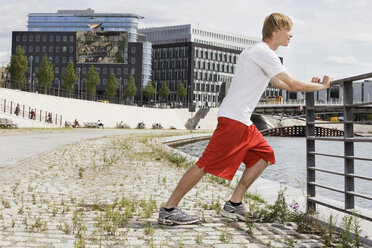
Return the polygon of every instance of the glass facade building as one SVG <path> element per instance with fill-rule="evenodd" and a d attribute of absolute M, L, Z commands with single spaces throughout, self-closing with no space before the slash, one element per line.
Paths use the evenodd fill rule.
<path fill-rule="evenodd" d="M 28 13 L 28 31 L 88 31 L 94 28 L 104 29 L 106 31 L 124 31 L 129 33 L 129 42 L 136 42 L 137 38 L 138 20 L 145 18 L 141 16 L 129 13 L 95 13 L 94 10 L 89 9 L 85 10 L 58 10 L 57 13 Z"/>
<path fill-rule="evenodd" d="M 39 47 L 40 53 L 47 53 L 53 63 L 56 64 L 55 80 L 54 84 L 59 84 L 63 72 L 69 60 L 74 62 L 76 68 L 80 68 L 82 77 L 89 66 L 94 65 L 101 78 L 101 83 L 97 88 L 97 93 L 100 94 L 104 92 L 106 85 L 109 72 L 113 72 L 118 80 L 120 87 L 126 87 L 130 73 L 135 77 L 135 81 L 138 91 L 137 100 L 141 98 L 140 93 L 140 89 L 146 86 L 151 78 L 152 50 L 151 43 L 145 41 L 142 37 L 138 35 L 138 20 L 145 18 L 131 13 L 96 13 L 90 8 L 85 10 L 59 10 L 55 13 L 28 13 L 28 32 L 20 33 L 14 33 L 13 42 L 13 53 L 16 45 L 20 45 L 26 50 L 26 56 L 34 56 L 34 67 L 38 65 L 41 55 L 34 54 Z M 106 64 L 104 58 L 101 63 L 82 60 L 76 50 L 79 46 L 75 33 L 83 32 L 85 31 L 99 34 L 112 32 L 127 33 L 126 43 L 124 47 L 124 54 L 123 61 L 115 62 L 107 61 Z M 73 32 L 74 38 L 73 43 L 67 49 L 73 50 L 74 54 L 67 57 L 60 54 L 55 50 L 59 49 L 63 53 L 64 46 L 60 47 L 52 43 L 58 43 L 57 39 L 61 39 L 61 43 L 66 41 L 61 38 L 69 32 Z M 35 46 L 34 42 L 40 42 L 45 44 L 38 44 Z M 28 40 L 35 36 L 35 40 Z M 47 37 L 45 42 L 42 37 Z M 39 33 L 36 36 L 32 33 Z M 54 33 L 60 33 L 53 36 Z M 40 37 L 38 41 L 36 37 Z"/>

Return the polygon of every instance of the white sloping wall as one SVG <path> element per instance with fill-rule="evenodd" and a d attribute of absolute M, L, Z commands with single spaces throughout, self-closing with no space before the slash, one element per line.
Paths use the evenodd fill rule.
<path fill-rule="evenodd" d="M 178 129 L 185 129 L 185 124 L 190 115 L 187 109 L 164 109 L 140 107 L 105 103 L 66 98 L 52 96 L 15 90 L 0 88 L 0 100 L 6 99 L 7 101 L 11 101 L 15 104 L 25 105 L 28 111 L 28 107 L 53 113 L 53 117 L 57 114 L 62 116 L 63 122 L 68 121 L 73 122 L 76 118 L 81 125 L 84 122 L 96 122 L 99 120 L 107 127 L 115 127 L 118 122 L 122 121 L 127 124 L 132 128 L 135 128 L 139 122 L 143 121 L 147 128 L 151 128 L 153 123 L 157 122 L 162 124 L 163 128 L 168 128 L 172 126 Z M 29 121 L 22 122 L 14 119 L 14 121 L 19 123 L 21 127 L 34 127 L 35 122 Z M 10 116 L 15 117 L 15 115 Z"/>

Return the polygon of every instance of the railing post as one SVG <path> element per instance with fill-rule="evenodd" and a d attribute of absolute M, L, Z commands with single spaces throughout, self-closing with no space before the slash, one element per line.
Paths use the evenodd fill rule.
<path fill-rule="evenodd" d="M 354 156 L 354 145 L 353 141 L 349 142 L 345 141 L 344 144 L 344 153 L 345 157 L 344 161 L 345 187 L 344 185 L 345 195 L 345 209 L 350 209 L 354 208 L 354 196 L 348 193 L 350 192 L 354 192 L 354 178 L 349 176 L 354 174 L 354 158 L 347 158 L 347 156 Z M 353 108 L 352 104 L 353 104 L 353 81 L 345 81 L 344 84 L 344 93 L 343 91 L 344 97 L 344 138 L 354 138 Z"/>
<path fill-rule="evenodd" d="M 315 167 L 315 155 L 309 152 L 315 152 L 315 140 L 306 139 L 306 143 L 307 165 L 306 163 L 307 171 L 307 197 L 315 197 L 316 192 L 315 190 L 315 186 L 310 184 L 311 182 L 315 182 L 315 171 L 310 169 L 311 168 Z M 315 120 L 314 97 L 314 92 L 307 92 L 306 95 L 306 136 L 308 137 L 315 136 L 315 123 L 314 125 Z M 316 203 L 312 202 L 307 199 L 307 212 L 311 213 L 316 211 Z"/>

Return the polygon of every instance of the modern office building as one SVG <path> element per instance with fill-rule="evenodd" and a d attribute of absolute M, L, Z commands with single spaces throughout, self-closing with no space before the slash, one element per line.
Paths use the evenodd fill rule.
<path fill-rule="evenodd" d="M 128 33 L 124 32 L 108 32 L 104 31 L 92 32 L 79 31 L 79 32 L 62 32 L 13 31 L 12 54 L 16 52 L 16 47 L 21 46 L 29 60 L 29 70 L 27 74 L 28 84 L 35 84 L 36 79 L 35 74 L 45 53 L 48 56 L 50 63 L 53 64 L 54 74 L 53 88 L 58 89 L 62 86 L 62 75 L 69 61 L 73 61 L 79 78 L 76 87 L 77 91 L 80 87 L 79 82 L 84 83 L 86 73 L 93 64 L 100 79 L 100 85 L 97 86 L 97 95 L 103 95 L 105 90 L 108 78 L 112 71 L 118 80 L 119 85 L 118 94 L 127 84 L 130 73 L 134 76 L 137 88 L 140 89 L 145 82 L 143 72 L 144 56 L 151 56 L 151 49 L 147 48 L 149 43 L 133 42 L 127 42 Z M 137 99 L 140 99 L 140 90 L 138 90 Z"/>
<path fill-rule="evenodd" d="M 119 83 L 118 95 L 121 93 L 119 89 L 124 89 L 127 84 L 130 73 L 134 76 L 137 89 L 135 100 L 141 100 L 141 89 L 146 86 L 151 77 L 151 59 L 152 49 L 151 44 L 138 35 L 137 31 L 138 21 L 144 18 L 134 14 L 118 13 L 96 13 L 90 9 L 85 10 L 59 10 L 55 13 L 28 13 L 28 31 L 13 32 L 12 55 L 15 51 L 17 46 L 20 45 L 29 59 L 29 69 L 27 73 L 28 83 L 35 82 L 35 72 L 38 67 L 43 55 L 46 54 L 54 67 L 55 77 L 53 83 L 53 88 L 57 88 L 62 84 L 61 76 L 70 60 L 74 63 L 81 82 L 77 82 L 76 89 L 80 88 L 78 84 L 84 81 L 85 73 L 94 64 L 101 79 L 101 83 L 97 88 L 97 95 L 103 95 L 109 75 L 113 71 Z M 122 60 L 116 60 L 116 54 L 112 54 L 119 49 L 122 54 Z M 93 49 L 89 48 L 88 42 L 93 42 L 97 45 Z M 121 39 L 123 44 L 119 44 L 117 39 Z"/>
<path fill-rule="evenodd" d="M 49 61 L 54 65 L 55 78 L 53 82 L 53 88 L 61 87 L 61 76 L 70 60 L 74 62 L 79 79 L 76 86 L 76 90 L 80 88 L 78 84 L 83 82 L 86 73 L 90 66 L 94 65 L 101 80 L 100 84 L 97 88 L 97 95 L 103 95 L 110 73 L 114 72 L 119 84 L 118 96 L 127 84 L 130 75 L 134 75 L 137 91 L 136 100 L 141 100 L 141 90 L 149 81 L 151 77 L 151 59 L 152 49 L 151 44 L 143 39 L 137 32 L 138 20 L 144 18 L 135 14 L 115 13 L 96 13 L 90 9 L 85 10 L 60 10 L 55 13 L 29 13 L 28 18 L 28 31 L 13 31 L 12 50 L 13 55 L 19 44 L 24 50 L 26 55 L 29 59 L 29 69 L 27 73 L 28 83 L 35 83 L 35 73 L 44 54 L 48 55 Z M 121 60 L 116 56 L 120 52 Z"/>
<path fill-rule="evenodd" d="M 176 88 L 179 82 L 183 83 L 188 90 L 187 102 L 198 106 L 218 107 L 227 91 L 231 82 L 237 60 L 240 53 L 246 48 L 260 42 L 260 38 L 246 36 L 207 28 L 196 25 L 187 24 L 187 25 L 170 26 L 139 29 L 139 33 L 146 35 L 147 40 L 153 44 L 152 75 L 152 81 L 158 89 L 163 82 L 166 82 L 171 91 L 169 101 L 179 101 L 176 92 Z M 267 97 L 275 97 L 281 95 L 282 92 L 270 85 L 262 96 Z"/>

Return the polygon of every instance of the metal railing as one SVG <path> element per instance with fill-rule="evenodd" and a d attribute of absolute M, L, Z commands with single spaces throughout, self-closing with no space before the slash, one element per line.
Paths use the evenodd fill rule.
<path fill-rule="evenodd" d="M 314 103 L 314 92 L 306 93 L 306 124 L 307 128 L 306 132 L 307 172 L 307 211 L 311 212 L 316 210 L 316 204 L 320 204 L 339 211 L 355 215 L 368 220 L 372 222 L 372 217 L 365 213 L 356 210 L 355 201 L 356 197 L 372 201 L 372 196 L 355 192 L 355 179 L 361 180 L 372 181 L 372 175 L 359 175 L 354 173 L 354 160 L 372 161 L 371 158 L 358 157 L 354 155 L 354 143 L 359 142 L 372 142 L 372 137 L 354 137 L 354 119 L 353 108 L 362 104 L 353 102 L 353 83 L 354 81 L 372 77 L 372 73 L 346 78 L 331 82 L 332 85 L 343 84 L 343 93 L 344 121 L 337 124 L 344 124 L 344 137 L 315 137 L 315 119 L 316 107 Z M 320 153 L 315 151 L 315 140 L 324 141 L 344 142 L 344 150 L 343 155 L 336 155 L 325 153 Z M 339 172 L 327 169 L 316 168 L 316 156 L 323 156 L 340 159 L 344 159 L 344 172 Z M 316 172 L 323 173 L 334 176 L 340 176 L 344 178 L 344 189 L 337 188 L 317 182 L 316 177 Z M 340 193 L 344 195 L 344 202 L 343 206 L 339 206 L 327 198 L 317 197 L 316 192 L 316 188 L 321 188 Z M 370 124 L 372 121 L 358 121 L 358 124 Z M 364 102 L 363 105 L 372 105 L 372 102 Z"/>
<path fill-rule="evenodd" d="M 20 117 L 31 119 L 37 121 L 54 124 L 57 125 L 61 126 L 63 125 L 62 120 L 62 115 L 54 114 L 50 112 L 44 110 L 28 107 L 30 106 L 21 105 L 12 101 L 9 101 L 5 99 L 0 99 L 0 110 L 1 112 Z"/>

